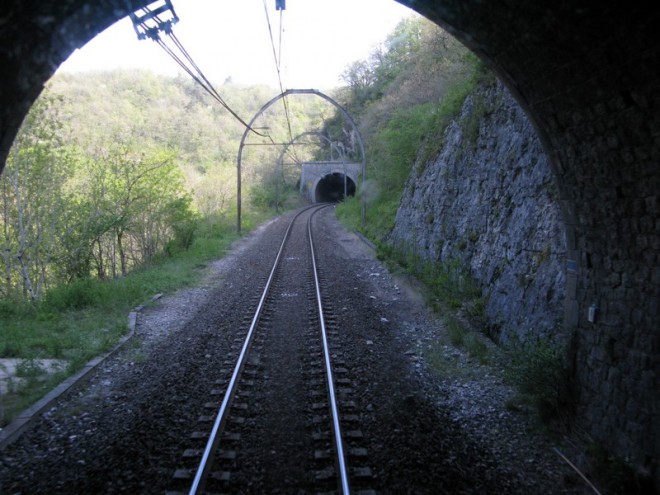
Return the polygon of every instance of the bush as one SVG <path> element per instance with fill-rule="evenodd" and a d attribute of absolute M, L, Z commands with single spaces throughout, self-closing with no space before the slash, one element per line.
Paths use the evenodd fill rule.
<path fill-rule="evenodd" d="M 5 319 L 9 320 L 34 315 L 35 313 L 35 306 L 31 302 L 23 300 L 4 299 L 0 299 L 0 319 Z"/>
<path fill-rule="evenodd" d="M 98 300 L 96 288 L 98 284 L 90 278 L 79 279 L 58 287 L 48 292 L 43 302 L 42 308 L 47 311 L 49 310 L 54 311 L 79 310 L 92 305 Z"/>
<path fill-rule="evenodd" d="M 196 220 L 192 220 L 173 225 L 174 237 L 167 244 L 165 248 L 167 255 L 172 256 L 182 251 L 185 251 L 191 248 L 194 242 L 198 225 Z"/>
<path fill-rule="evenodd" d="M 23 352 L 22 346 L 18 342 L 9 341 L 4 343 L 4 345 L 0 351 L 0 357 L 5 358 L 13 358 L 22 356 Z"/>
<path fill-rule="evenodd" d="M 564 364 L 563 349 L 547 340 L 541 339 L 535 341 L 522 342 L 516 341 L 508 345 L 504 367 L 505 376 L 509 382 L 519 390 L 523 397 L 535 407 L 542 422 L 547 424 L 556 419 L 562 419 L 570 413 L 570 399 L 568 370 Z"/>
<path fill-rule="evenodd" d="M 442 263 L 438 262 L 433 262 L 417 259 L 414 254 L 407 254 L 408 265 L 412 267 L 413 273 L 419 277 L 431 291 L 434 299 L 432 303 L 436 305 L 445 305 L 452 309 L 466 309 L 466 314 L 477 319 L 485 310 L 485 304 L 482 298 L 481 289 L 462 262 L 458 259 L 452 259 Z"/>

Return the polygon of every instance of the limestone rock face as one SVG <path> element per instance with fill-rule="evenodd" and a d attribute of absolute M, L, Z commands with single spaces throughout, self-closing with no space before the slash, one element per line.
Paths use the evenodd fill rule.
<path fill-rule="evenodd" d="M 517 103 L 501 84 L 495 83 L 479 89 L 467 98 L 460 113 L 445 131 L 443 147 L 439 155 L 430 161 L 417 163 L 407 183 L 389 242 L 398 248 L 414 252 L 425 259 L 440 262 L 461 261 L 482 286 L 486 302 L 486 311 L 494 337 L 506 340 L 515 335 L 524 338 L 537 335 L 557 336 L 562 317 L 565 280 L 565 238 L 555 185 L 548 162 L 534 129 Z"/>

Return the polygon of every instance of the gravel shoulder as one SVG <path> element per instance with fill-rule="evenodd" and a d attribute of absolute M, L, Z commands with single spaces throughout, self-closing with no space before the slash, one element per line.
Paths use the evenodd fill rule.
<path fill-rule="evenodd" d="M 363 383 L 362 396 L 372 396 L 383 404 L 365 404 L 366 408 L 380 409 L 381 414 L 373 419 L 373 435 L 382 437 L 384 426 L 390 430 L 384 437 L 390 448 L 384 449 L 379 472 L 386 480 L 380 487 L 384 493 L 450 493 L 583 494 L 592 493 L 565 462 L 559 458 L 553 448 L 570 449 L 574 446 L 566 439 L 546 433 L 529 410 L 510 408 L 507 404 L 516 397 L 516 391 L 507 386 L 500 371 L 480 364 L 460 348 L 441 344 L 448 340 L 441 319 L 426 306 L 419 284 L 413 279 L 391 275 L 375 254 L 357 235 L 345 231 L 334 215 L 326 215 L 324 224 L 328 247 L 332 238 L 337 239 L 343 248 L 325 255 L 339 257 L 343 261 L 334 267 L 344 267 L 343 277 L 355 277 L 356 286 L 366 297 L 361 304 L 365 311 L 354 319 L 365 318 L 353 331 L 369 344 L 354 359 L 359 360 L 371 355 L 369 369 L 383 368 L 374 375 L 383 377 L 381 384 Z M 441 373 L 436 372 L 438 359 L 446 364 Z"/>
<path fill-rule="evenodd" d="M 565 440 L 544 434 L 529 412 L 506 407 L 515 392 L 505 385 L 498 371 L 473 363 L 461 349 L 437 344 L 445 331 L 438 317 L 428 310 L 413 283 L 391 276 L 360 237 L 344 230 L 330 209 L 321 217 L 323 254 L 329 260 L 322 269 L 334 298 L 335 312 L 345 318 L 349 353 L 364 371 L 354 379 L 359 389 L 363 428 L 367 437 L 376 487 L 380 493 L 451 493 L 590 494 L 553 450 Z M 36 425 L 0 453 L 0 493 L 164 493 L 191 429 L 190 425 L 203 409 L 205 385 L 193 386 L 191 376 L 212 376 L 228 351 L 233 335 L 229 329 L 240 324 L 253 305 L 252 285 L 261 281 L 260 273 L 271 260 L 271 247 L 282 231 L 282 222 L 275 220 L 237 242 L 228 256 L 209 264 L 208 274 L 200 285 L 165 295 L 139 313 L 135 340 L 102 364 L 89 382 L 46 412 Z M 436 373 L 427 359 L 432 355 L 448 361 L 458 373 Z"/>

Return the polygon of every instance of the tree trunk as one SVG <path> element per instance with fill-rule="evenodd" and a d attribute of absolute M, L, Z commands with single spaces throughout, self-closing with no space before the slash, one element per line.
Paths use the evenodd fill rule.
<path fill-rule="evenodd" d="M 5 178 L 2 182 L 3 216 L 2 220 L 3 222 L 4 246 L 3 253 L 5 268 L 4 278 L 5 284 L 5 295 L 8 299 L 11 298 L 13 292 L 12 281 L 12 266 L 11 245 L 9 209 L 9 185 L 7 180 Z"/>
<path fill-rule="evenodd" d="M 24 256 L 27 245 L 27 230 L 24 218 L 27 212 L 27 200 L 21 193 L 21 187 L 19 170 L 20 168 L 20 160 L 17 158 L 14 162 L 14 172 L 13 183 L 17 213 L 17 222 L 19 242 L 17 258 L 20 264 L 23 281 L 24 294 L 30 299 L 34 300 L 34 294 L 28 268 L 24 260 Z"/>
<path fill-rule="evenodd" d="M 98 252 L 97 275 L 100 280 L 105 280 L 105 272 L 103 256 L 103 249 L 102 244 L 100 236 L 97 240 Z"/>
<path fill-rule="evenodd" d="M 35 298 L 33 289 L 32 284 L 27 267 L 23 259 L 23 253 L 21 252 L 15 257 L 18 259 L 21 266 L 21 272 L 23 279 L 24 293 L 26 297 L 31 300 L 34 300 Z"/>
<path fill-rule="evenodd" d="M 122 276 L 126 276 L 127 272 L 127 268 L 126 257 L 123 244 L 123 231 L 119 230 L 117 233 L 117 244 L 119 253 L 120 261 L 121 272 Z"/>

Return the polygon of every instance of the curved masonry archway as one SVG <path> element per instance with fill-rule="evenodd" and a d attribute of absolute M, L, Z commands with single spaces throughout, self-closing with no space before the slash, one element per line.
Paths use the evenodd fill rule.
<path fill-rule="evenodd" d="M 357 143 L 359 147 L 362 162 L 361 166 L 362 170 L 361 174 L 363 183 L 366 177 L 366 159 L 363 141 L 358 128 L 350 113 L 331 97 L 315 89 L 288 89 L 267 102 L 257 111 L 248 124 L 242 136 L 239 147 L 237 158 L 237 228 L 240 233 L 241 229 L 241 219 L 242 197 L 241 193 L 242 185 L 242 154 L 247 138 L 253 127 L 257 119 L 270 107 L 280 100 L 290 95 L 312 95 L 321 98 L 329 103 L 344 116 L 344 117 L 351 125 L 357 139 Z M 364 217 L 364 202 L 363 204 L 363 219 Z"/>
<path fill-rule="evenodd" d="M 645 6 L 615 1 L 579 4 L 572 0 L 520 0 L 484 2 L 480 0 L 406 0 L 402 2 L 441 25 L 469 47 L 497 73 L 529 115 L 549 156 L 559 190 L 570 252 L 566 263 L 568 292 L 565 325 L 574 335 L 572 359 L 580 418 L 595 439 L 658 474 L 659 437 L 660 343 L 659 309 L 660 303 L 660 49 L 656 36 L 660 5 Z M 148 2 L 144 0 L 41 0 L 37 12 L 33 3 L 20 0 L 6 0 L 0 13 L 0 59 L 4 77 L 0 78 L 0 164 L 4 161 L 21 121 L 51 75 L 68 55 L 115 21 Z M 589 306 L 598 307 L 594 320 L 590 321 Z"/>
<path fill-rule="evenodd" d="M 332 177 L 338 176 L 345 177 L 352 185 L 350 186 L 351 190 L 349 195 L 353 196 L 355 194 L 357 185 L 361 181 L 363 170 L 363 164 L 337 161 L 317 161 L 313 162 L 303 162 L 301 168 L 300 193 L 306 195 L 311 202 L 318 202 L 319 185 L 324 181 L 333 181 Z M 343 200 L 343 184 L 342 186 L 341 195 Z"/>
<path fill-rule="evenodd" d="M 321 177 L 316 180 L 312 188 L 313 202 L 334 202 L 343 200 L 347 196 L 355 196 L 357 181 L 347 173 L 345 175 L 343 171 L 335 170 Z M 346 181 L 345 187 L 346 189 L 346 194 L 344 194 L 344 178 Z"/>

